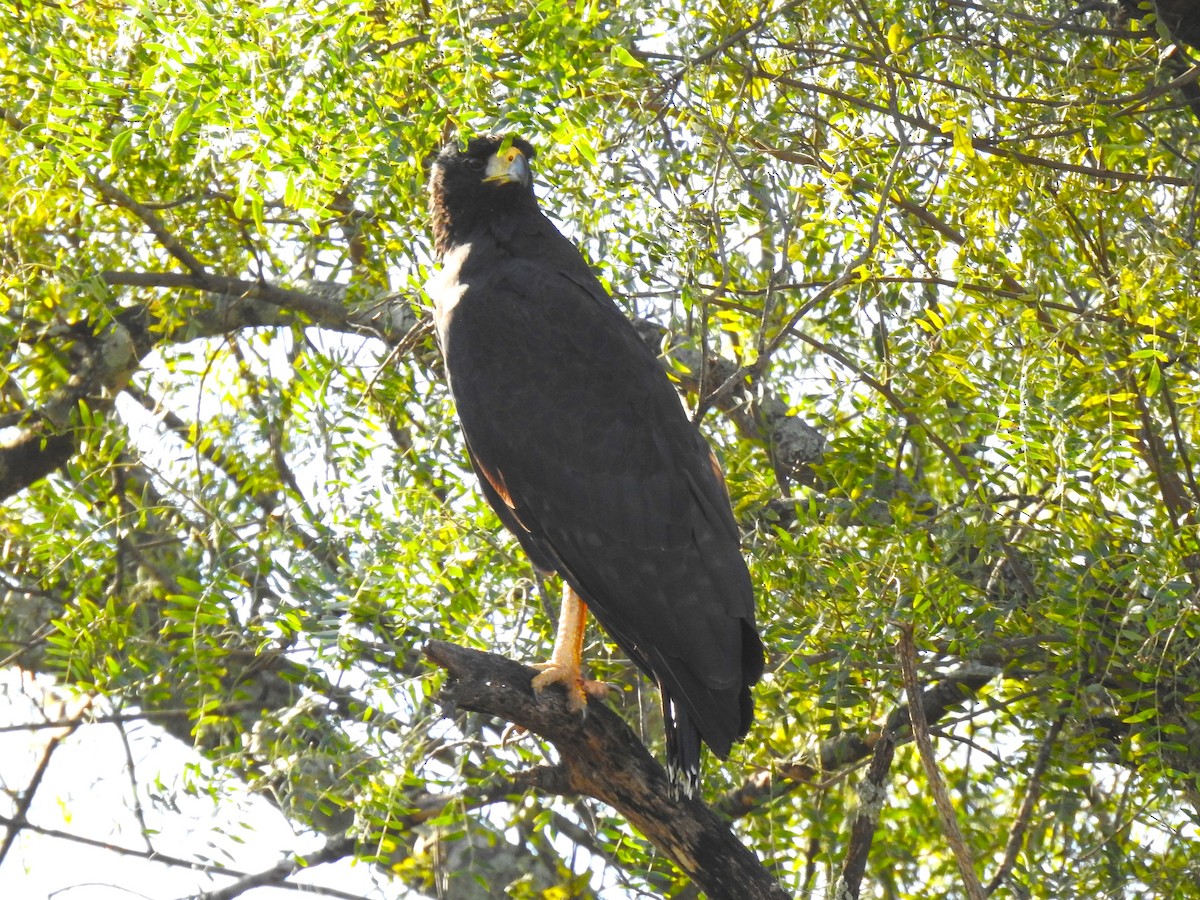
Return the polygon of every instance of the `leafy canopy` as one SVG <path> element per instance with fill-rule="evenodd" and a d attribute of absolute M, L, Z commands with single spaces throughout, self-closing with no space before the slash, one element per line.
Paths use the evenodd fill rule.
<path fill-rule="evenodd" d="M 1196 70 L 1169 22 L 1138 8 L 1055 10 L 1032 3 L 551 3 L 157 3 L 1 4 L 0 276 L 1 576 L 0 657 L 194 744 L 213 764 L 194 787 L 219 797 L 229 776 L 263 790 L 299 828 L 364 837 L 358 851 L 418 890 L 450 877 L 466 897 L 476 877 L 512 896 L 674 895 L 677 872 L 608 807 L 523 790 L 517 773 L 546 760 L 538 741 L 500 742 L 503 723 L 438 708 L 439 676 L 418 654 L 431 637 L 538 660 L 553 636 L 527 561 L 483 504 L 470 476 L 429 331 L 422 285 L 432 266 L 423 202 L 423 158 L 449 138 L 502 126 L 537 144 L 539 196 L 631 314 L 643 320 L 722 457 L 756 584 L 770 662 L 754 731 L 726 767 L 709 763 L 704 795 L 737 818 L 736 831 L 794 895 L 823 892 L 840 878 L 870 740 L 905 703 L 895 624 L 913 626 L 921 685 L 950 692 L 932 724 L 936 753 L 979 875 L 1001 896 L 1200 896 L 1196 876 L 1200 749 L 1200 568 L 1197 393 Z M 959 896 L 963 885 L 914 747 L 902 743 L 891 767 L 866 874 L 867 890 L 887 897 Z M 598 633 L 587 648 L 597 676 L 622 686 L 616 708 L 656 740 L 652 690 Z M 429 796 L 453 798 L 429 820 Z"/>

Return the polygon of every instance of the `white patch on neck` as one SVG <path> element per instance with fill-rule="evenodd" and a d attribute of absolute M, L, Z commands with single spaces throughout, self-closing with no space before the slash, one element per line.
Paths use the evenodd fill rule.
<path fill-rule="evenodd" d="M 450 315 L 468 287 L 459 277 L 463 265 L 471 247 L 470 243 L 457 246 L 443 257 L 441 268 L 425 283 L 424 290 L 435 303 L 434 317 L 435 325 L 440 333 L 443 329 L 444 319 Z"/>

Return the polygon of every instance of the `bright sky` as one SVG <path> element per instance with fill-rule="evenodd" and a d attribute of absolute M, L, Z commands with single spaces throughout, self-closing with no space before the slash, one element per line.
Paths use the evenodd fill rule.
<path fill-rule="evenodd" d="M 264 798 L 252 795 L 242 786 L 234 784 L 220 801 L 188 794 L 185 778 L 189 767 L 206 765 L 198 754 L 154 726 L 139 722 L 127 724 L 128 754 L 117 725 L 97 724 L 82 727 L 57 745 L 27 817 L 35 826 L 142 853 L 148 849 L 136 808 L 153 834 L 153 850 L 167 856 L 211 863 L 251 874 L 266 870 L 291 853 L 317 850 L 323 841 L 313 835 L 295 835 L 282 815 Z M 25 830 L 0 865 L 0 896 L 10 900 L 117 900 L 182 898 L 230 885 L 233 880 Z M 76 711 L 55 692 L 50 682 L 10 668 L 0 671 L 0 812 L 11 817 L 45 754 L 46 745 L 63 729 L 41 729 L 33 732 L 13 726 L 68 718 Z M 363 898 L 408 896 L 397 882 L 383 884 L 371 867 L 342 862 L 319 867 L 295 877 L 292 882 L 325 886 Z M 248 900 L 296 900 L 296 890 L 257 888 L 240 895 Z M 127 760 L 136 766 L 137 805 Z"/>

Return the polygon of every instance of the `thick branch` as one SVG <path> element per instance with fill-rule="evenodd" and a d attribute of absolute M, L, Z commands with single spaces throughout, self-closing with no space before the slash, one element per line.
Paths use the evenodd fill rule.
<path fill-rule="evenodd" d="M 165 330 L 143 307 L 128 307 L 119 311 L 105 329 L 94 335 L 81 328 L 73 337 L 86 346 L 86 361 L 80 371 L 38 409 L 30 411 L 20 433 L 0 446 L 0 500 L 10 497 L 65 466 L 73 456 L 81 436 L 78 425 L 79 405 L 85 402 L 91 413 L 105 413 L 144 357 L 156 344 L 214 336 L 249 327 L 278 327 L 301 321 L 341 331 L 373 334 L 396 346 L 417 322 L 409 305 L 390 297 L 360 308 L 348 302 L 345 297 L 329 298 L 314 292 L 296 291 L 265 283 L 220 276 L 149 272 L 104 272 L 99 276 L 110 286 L 146 287 L 201 290 L 211 296 L 209 304 L 194 307 L 182 325 Z"/>
<path fill-rule="evenodd" d="M 114 286 L 203 291 L 213 296 L 210 309 L 198 311 L 204 333 L 188 335 L 194 337 L 224 333 L 237 327 L 287 324 L 296 321 L 296 313 L 305 316 L 309 322 L 336 330 L 373 333 L 390 344 L 397 343 L 417 321 L 408 304 L 385 298 L 362 309 L 348 303 L 345 290 L 339 291 L 340 296 L 321 296 L 332 292 L 325 290 L 294 290 L 269 283 L 211 274 L 200 277 L 182 273 L 104 271 L 99 276 L 108 286 Z"/>
<path fill-rule="evenodd" d="M 502 657 L 434 640 L 425 647 L 426 656 L 450 674 L 441 696 L 450 709 L 461 708 L 494 716 L 520 726 L 548 740 L 558 750 L 569 791 L 603 801 L 614 808 L 674 862 L 713 900 L 781 900 L 789 895 L 710 808 L 695 799 L 676 795 L 666 773 L 624 722 L 601 702 L 592 701 L 584 719 L 569 711 L 564 693 L 551 690 L 536 697 L 529 684 L 536 671 Z"/>
<path fill-rule="evenodd" d="M 12 440 L 0 445 L 0 501 L 10 497 L 66 465 L 74 454 L 77 442 L 76 436 L 72 432 L 58 433 L 48 433 L 44 424 L 38 423 Z"/>

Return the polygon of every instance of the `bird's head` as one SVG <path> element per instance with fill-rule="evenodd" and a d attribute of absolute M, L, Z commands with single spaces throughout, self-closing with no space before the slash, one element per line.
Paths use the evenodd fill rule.
<path fill-rule="evenodd" d="M 433 160 L 429 184 L 430 200 L 436 250 L 439 256 L 466 237 L 476 227 L 496 215 L 534 204 L 531 162 L 536 152 L 527 141 L 512 135 L 490 134 L 471 139 L 465 147 L 455 144 L 447 146 Z"/>

